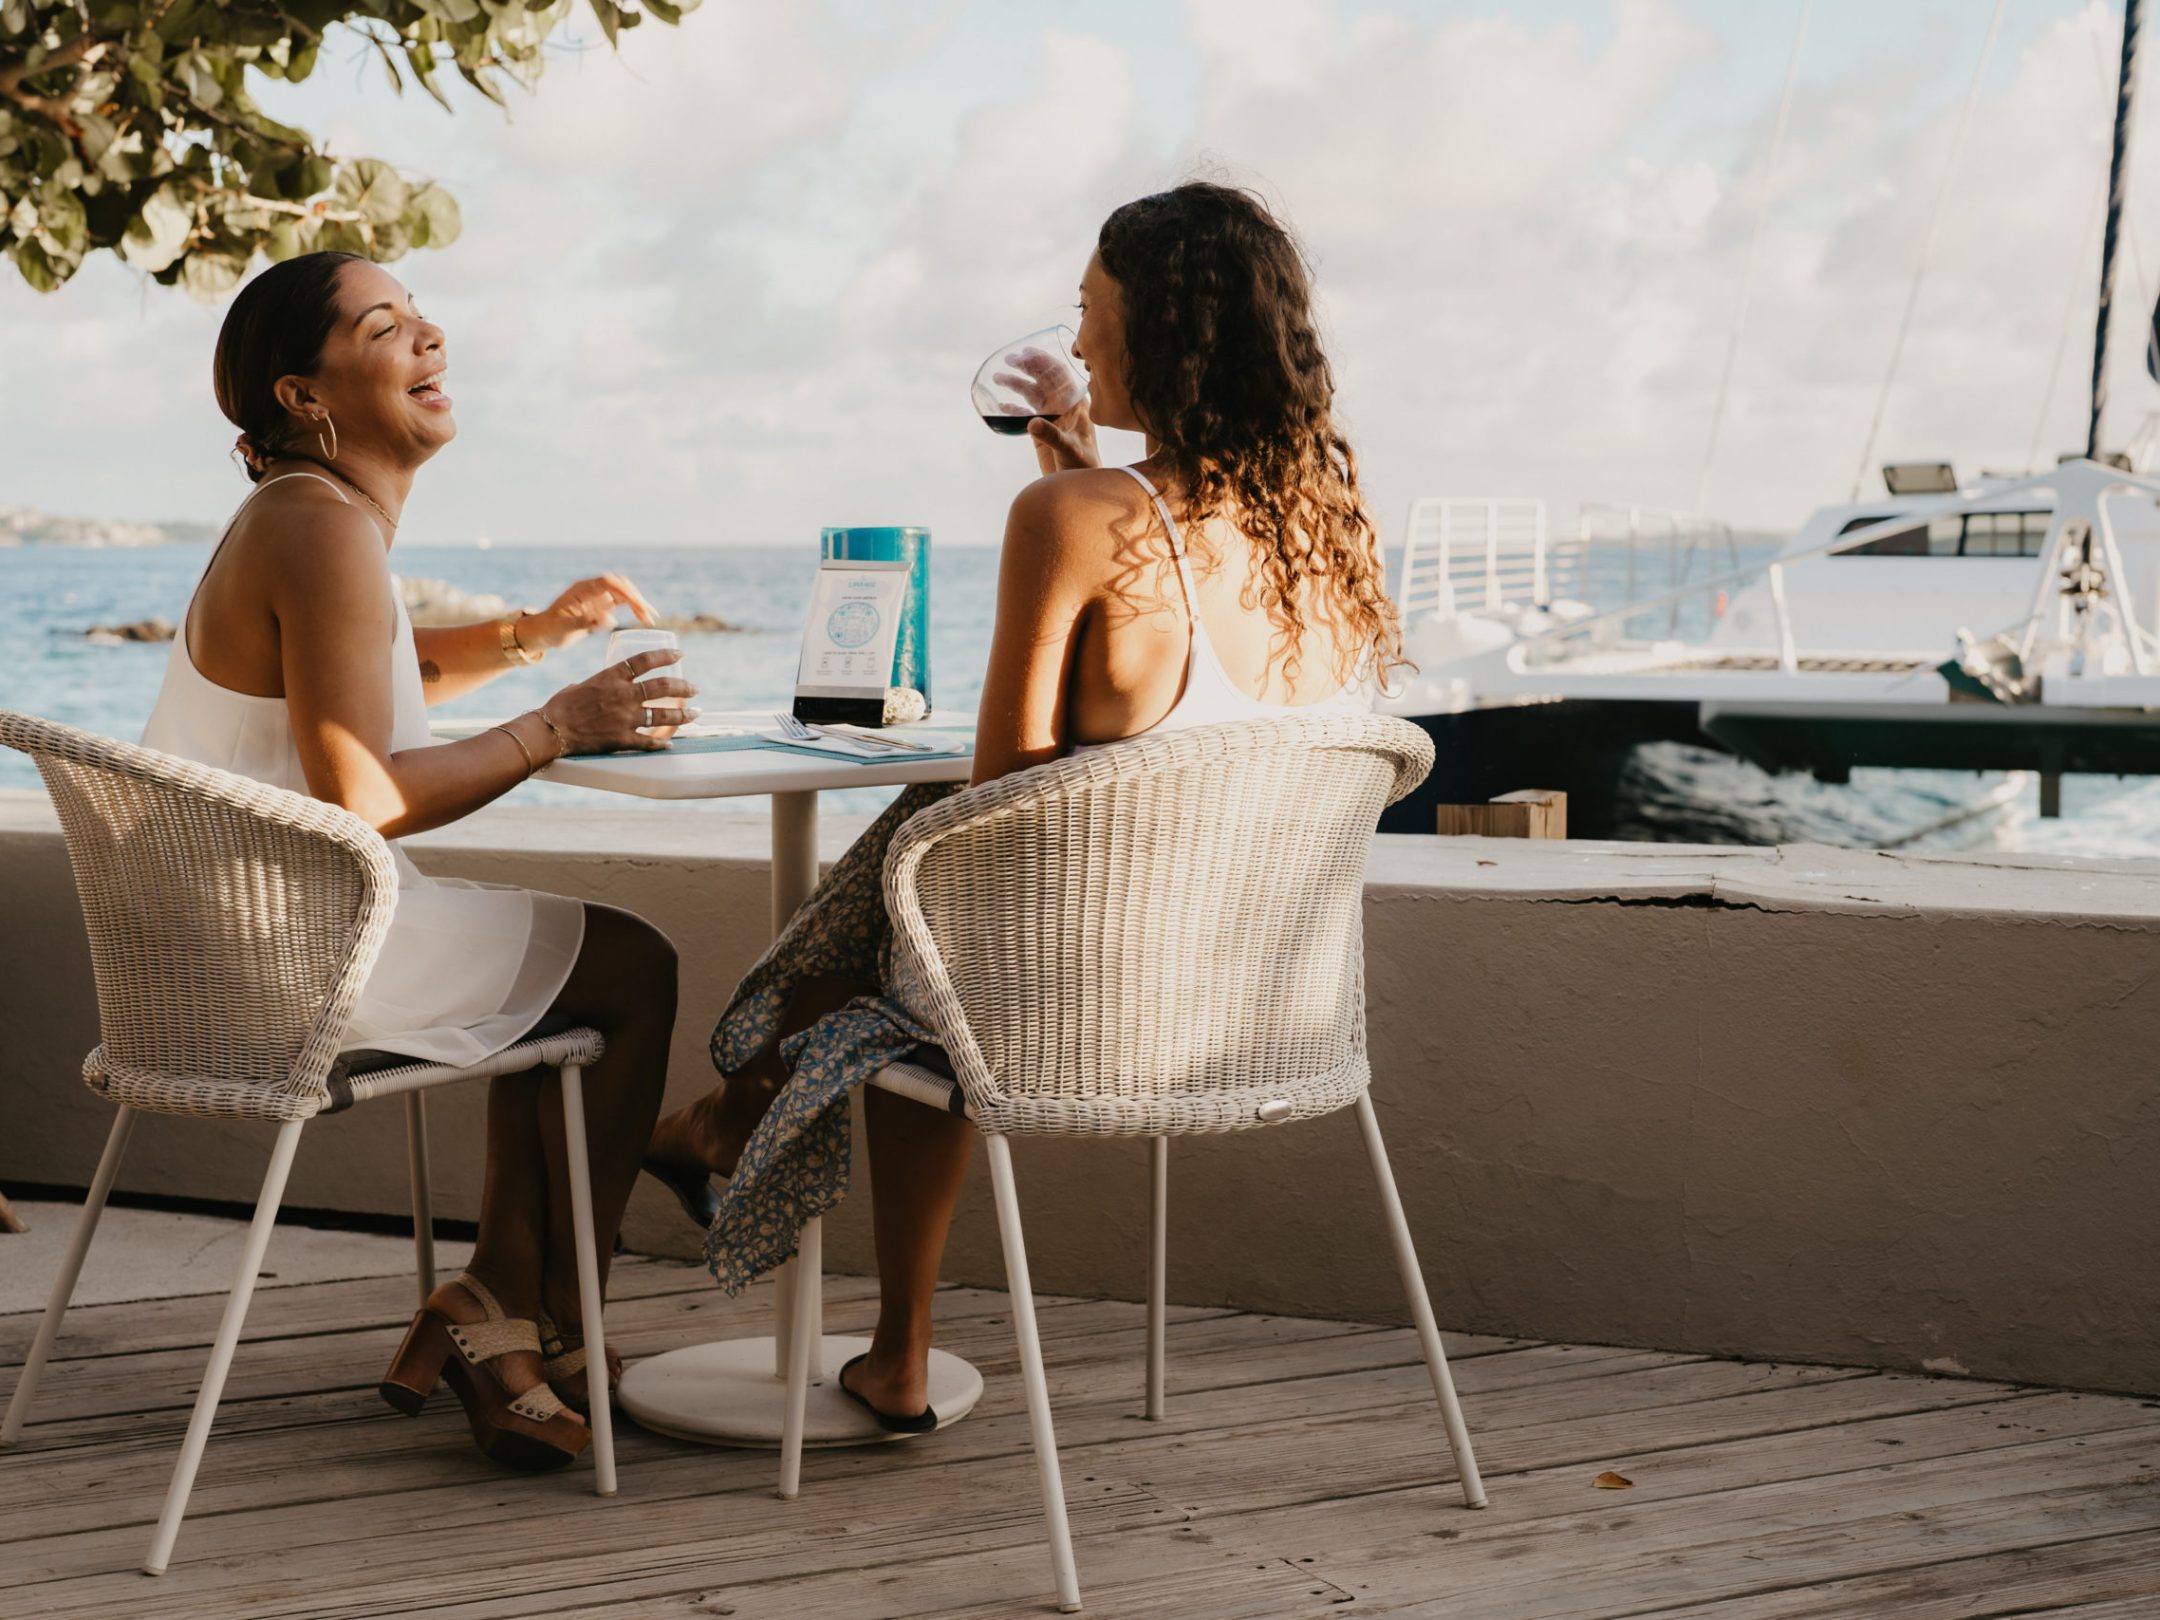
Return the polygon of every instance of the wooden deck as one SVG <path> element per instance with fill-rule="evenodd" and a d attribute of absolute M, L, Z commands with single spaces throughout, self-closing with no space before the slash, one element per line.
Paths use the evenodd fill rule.
<path fill-rule="evenodd" d="M 1554 1620 L 1653 1615 L 1673 1620 L 1961 1620 L 2046 1614 L 2068 1620 L 2152 1620 L 2160 1603 L 2160 1403 L 1816 1366 L 1745 1364 L 1688 1355 L 1450 1336 L 1450 1349 L 1491 1495 L 1488 1512 L 1462 1509 L 1413 1338 L 1406 1330 L 1197 1310 L 1173 1313 L 1168 1421 L 1139 1420 L 1143 1313 L 1124 1303 L 1045 1302 L 1042 1324 L 1089 1613 L 1188 1620 L 1422 1614 L 1461 1620 Z M 536 1479 L 501 1474 L 478 1458 L 446 1393 L 416 1422 L 390 1414 L 372 1391 L 411 1303 L 407 1281 L 292 1286 L 260 1293 L 170 1574 L 155 1582 L 137 1574 L 220 1302 L 211 1297 L 76 1312 L 21 1448 L 0 1455 L 0 1617 L 349 1620 L 361 1616 L 878 1620 L 898 1616 L 997 1616 L 1049 1612 L 1050 1577 L 1004 1296 L 956 1289 L 942 1299 L 943 1342 L 983 1367 L 989 1392 L 970 1420 L 922 1442 L 808 1456 L 801 1500 L 778 1502 L 771 1454 L 696 1449 L 622 1426 L 620 1499 L 593 1499 L 588 1465 Z M 763 1326 L 764 1296 L 728 1303 L 694 1267 L 627 1259 L 618 1269 L 613 1329 L 631 1357 Z M 858 1331 L 871 1317 L 867 1283 L 832 1279 L 828 1325 Z M 0 1367 L 20 1364 L 32 1320 L 0 1317 Z M 1592 1487 L 1607 1468 L 1633 1479 L 1629 1491 Z"/>

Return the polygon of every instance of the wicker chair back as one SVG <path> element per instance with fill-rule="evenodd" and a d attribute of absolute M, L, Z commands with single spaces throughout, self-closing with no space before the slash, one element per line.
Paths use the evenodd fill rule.
<path fill-rule="evenodd" d="M 85 1062 L 85 1081 L 116 1102 L 165 1113 L 286 1120 L 312 1117 L 327 1102 L 326 1080 L 350 1014 L 389 927 L 397 896 L 397 875 L 384 840 L 356 816 L 303 795 L 32 716 L 0 710 L 0 742 L 35 758 L 62 824 L 87 929 L 98 998 L 101 1043 Z"/>
<path fill-rule="evenodd" d="M 1324 1113 L 1354 1101 L 1367 1086 L 1362 947 L 1363 872 L 1380 810 L 1424 779 L 1434 755 L 1425 732 L 1399 719 L 1341 715 L 1241 722 L 1144 739 L 1015 774 L 956 795 L 913 818 L 895 838 L 885 871 L 899 991 L 945 1038 L 972 1114 L 986 1131 L 1127 1134 L 1218 1132 Z"/>

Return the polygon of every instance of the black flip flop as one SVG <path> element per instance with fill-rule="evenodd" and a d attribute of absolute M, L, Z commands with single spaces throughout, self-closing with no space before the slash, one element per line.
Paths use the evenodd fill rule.
<path fill-rule="evenodd" d="M 841 1392 L 865 1410 L 883 1431 L 898 1434 L 916 1434 L 934 1431 L 940 1426 L 940 1420 L 932 1407 L 926 1405 L 921 1412 L 912 1416 L 902 1417 L 885 1412 L 849 1386 L 846 1381 L 847 1372 L 867 1360 L 867 1352 L 853 1357 L 840 1368 L 836 1383 Z"/>
<path fill-rule="evenodd" d="M 673 1193 L 688 1219 L 702 1230 L 709 1230 L 719 1210 L 720 1196 L 713 1184 L 710 1173 L 700 1169 L 694 1171 L 648 1159 L 641 1160 L 641 1169 Z"/>

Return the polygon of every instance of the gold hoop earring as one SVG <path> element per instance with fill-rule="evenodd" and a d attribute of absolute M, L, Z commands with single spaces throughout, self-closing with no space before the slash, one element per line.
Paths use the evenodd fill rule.
<path fill-rule="evenodd" d="M 322 449 L 326 459 L 334 461 L 337 455 L 338 440 L 334 422 L 326 410 L 319 420 L 320 424 L 317 434 L 318 447 Z M 323 430 L 326 426 L 328 430 L 328 437 L 326 445 Z"/>

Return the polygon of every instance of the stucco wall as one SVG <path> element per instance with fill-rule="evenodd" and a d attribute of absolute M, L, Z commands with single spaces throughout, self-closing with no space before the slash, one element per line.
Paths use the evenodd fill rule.
<path fill-rule="evenodd" d="M 1962 1372 L 2102 1388 L 2160 1391 L 2160 1085 L 2160 864 L 2025 861 L 1983 865 L 1809 849 L 1755 851 L 1383 837 L 1369 871 L 1367 922 L 1375 1096 L 1442 1321 L 1467 1330 Z M 645 912 L 676 938 L 686 973 L 670 1096 L 683 1101 L 711 1083 L 705 1035 L 768 927 L 763 819 L 657 812 L 501 812 L 414 843 L 415 858 L 434 871 L 553 889 Z M 1402 1308 L 1353 1123 L 1343 1118 L 1172 1146 L 1172 1294 L 1186 1302 L 1391 1320 Z M 73 1077 L 95 1030 L 86 955 L 62 849 L 42 803 L 0 801 L 0 1182 L 85 1183 L 108 1115 Z M 1042 1290 L 1137 1297 L 1144 1277 L 1145 1147 L 1021 1140 L 1016 1149 L 1036 1282 Z M 303 1206 L 392 1211 L 405 1208 L 400 1111 L 382 1107 L 320 1122 L 305 1136 L 289 1196 Z M 146 1119 L 122 1182 L 136 1190 L 251 1200 L 268 1139 L 249 1127 Z M 439 1212 L 470 1218 L 477 1192 L 478 1091 L 435 1099 Z M 945 1271 L 957 1282 L 1003 1284 L 985 1175 L 970 1183 Z M 642 1189 L 626 1237 L 640 1249 L 693 1253 L 696 1239 L 666 1196 Z M 871 1270 L 864 1199 L 829 1222 L 828 1264 Z M 828 858 L 860 824 L 827 819 Z"/>

